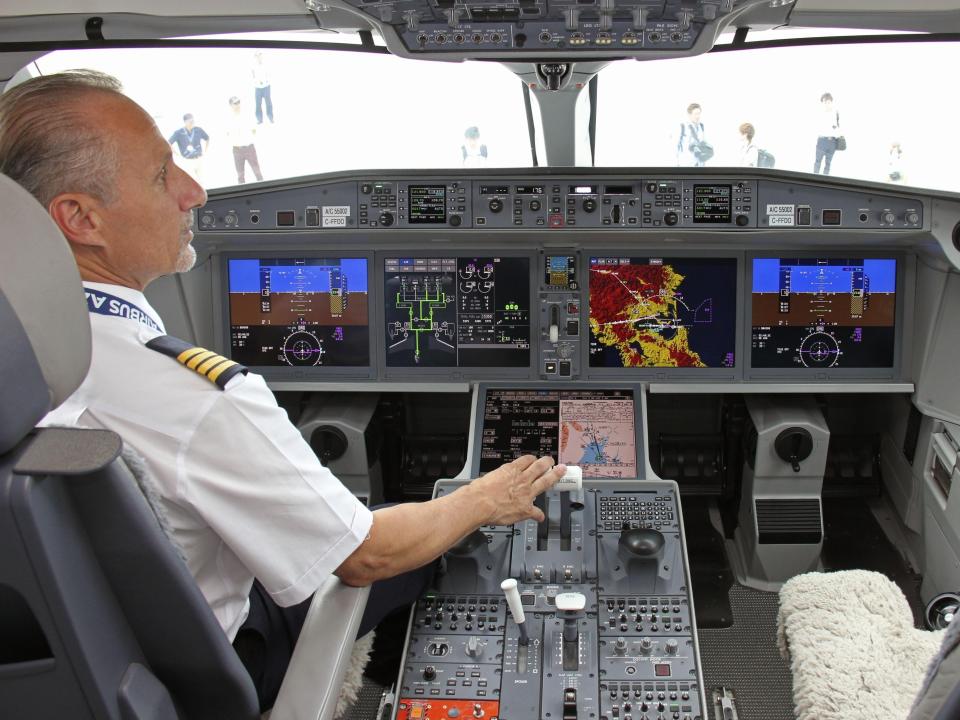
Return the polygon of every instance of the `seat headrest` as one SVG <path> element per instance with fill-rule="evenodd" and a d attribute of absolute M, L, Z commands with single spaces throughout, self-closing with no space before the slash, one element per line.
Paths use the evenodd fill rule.
<path fill-rule="evenodd" d="M 0 173 L 0 258 L 0 290 L 25 331 L 49 392 L 49 409 L 57 407 L 79 387 L 88 372 L 91 358 L 91 331 L 84 291 L 74 257 L 65 239 L 46 211 L 33 196 L 8 177 Z M 17 383 L 17 377 L 0 377 L 0 384 Z"/>

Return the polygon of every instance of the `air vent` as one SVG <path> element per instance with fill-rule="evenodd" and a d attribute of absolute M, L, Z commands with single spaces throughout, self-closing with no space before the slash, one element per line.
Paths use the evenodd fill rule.
<path fill-rule="evenodd" d="M 819 499 L 787 500 L 755 500 L 755 507 L 760 544 L 816 544 L 822 541 L 822 523 Z"/>

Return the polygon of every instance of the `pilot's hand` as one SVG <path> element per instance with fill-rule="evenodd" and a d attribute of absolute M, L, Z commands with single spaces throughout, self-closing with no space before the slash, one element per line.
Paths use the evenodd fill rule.
<path fill-rule="evenodd" d="M 545 518 L 542 511 L 533 505 L 534 499 L 541 493 L 551 488 L 566 473 L 566 465 L 554 465 L 553 457 L 545 456 L 538 459 L 531 455 L 526 455 L 502 466 L 478 479 L 471 481 L 470 489 L 478 493 L 480 502 L 490 505 L 490 513 L 484 524 L 497 525 L 508 525 L 527 519 L 533 519 L 541 523 Z"/>

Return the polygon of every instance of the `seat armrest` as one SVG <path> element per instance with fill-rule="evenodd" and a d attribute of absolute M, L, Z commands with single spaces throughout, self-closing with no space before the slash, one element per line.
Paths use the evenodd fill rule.
<path fill-rule="evenodd" d="M 370 587 L 357 588 L 345 585 L 335 576 L 331 575 L 314 595 L 271 716 L 271 720 L 332 720 L 345 672 L 350 664 L 351 654 L 369 593 Z"/>

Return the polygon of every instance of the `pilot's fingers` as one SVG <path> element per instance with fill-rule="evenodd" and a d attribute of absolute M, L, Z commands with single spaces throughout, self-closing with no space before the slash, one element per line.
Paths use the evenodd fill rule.
<path fill-rule="evenodd" d="M 537 459 L 534 455 L 528 454 L 520 457 L 509 463 L 512 466 L 519 472 L 525 472 L 530 466 L 534 464 Z"/>
<path fill-rule="evenodd" d="M 546 518 L 544 514 L 540 509 L 535 506 L 534 505 L 529 513 L 528 518 L 534 520 L 538 523 L 544 522 Z"/>
<path fill-rule="evenodd" d="M 537 459 L 524 470 L 522 474 L 522 479 L 531 484 L 548 471 L 555 463 L 552 457 L 548 456 L 544 456 Z"/>
<path fill-rule="evenodd" d="M 549 489 L 555 485 L 564 475 L 567 469 L 565 465 L 561 464 L 554 467 L 536 479 L 532 485 L 532 490 L 536 496 Z"/>

